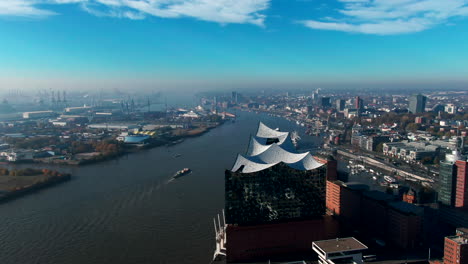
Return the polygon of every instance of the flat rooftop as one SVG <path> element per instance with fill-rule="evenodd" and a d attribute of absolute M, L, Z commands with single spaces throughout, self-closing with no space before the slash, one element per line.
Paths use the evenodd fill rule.
<path fill-rule="evenodd" d="M 460 245 L 463 245 L 468 244 L 468 238 L 464 236 L 449 236 L 448 238 L 453 241 Z"/>
<path fill-rule="evenodd" d="M 359 241 L 353 237 L 349 237 L 351 238 L 341 238 L 326 240 L 312 242 L 319 248 L 326 253 L 342 252 L 349 251 L 364 250 L 368 248 L 368 247 L 363 244 Z"/>

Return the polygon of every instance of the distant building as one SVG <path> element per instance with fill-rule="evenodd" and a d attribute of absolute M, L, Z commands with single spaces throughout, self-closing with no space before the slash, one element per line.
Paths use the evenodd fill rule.
<path fill-rule="evenodd" d="M 320 104 L 322 108 L 327 108 L 331 107 L 331 101 L 330 97 L 322 97 L 320 101 L 322 103 Z"/>
<path fill-rule="evenodd" d="M 436 105 L 430 110 L 436 114 L 439 114 L 439 112 L 443 112 L 445 111 L 445 107 L 443 105 L 439 104 Z"/>
<path fill-rule="evenodd" d="M 90 124 L 89 123 L 88 128 L 92 129 L 96 129 L 115 130 L 127 130 L 136 129 L 140 128 L 140 126 L 133 124 L 112 123 L 100 123 L 98 124 Z"/>
<path fill-rule="evenodd" d="M 339 99 L 337 100 L 336 101 L 336 107 L 337 111 L 344 111 L 345 107 L 345 105 L 346 101 L 343 99 Z"/>
<path fill-rule="evenodd" d="M 416 95 L 414 95 L 410 97 L 409 102 L 409 112 L 414 114 L 418 113 L 422 113 L 425 112 L 427 97 L 424 96 L 420 94 Z"/>
<path fill-rule="evenodd" d="M 466 228 L 457 229 L 457 234 L 454 236 L 450 236 L 445 238 L 444 253 L 444 259 L 443 264 L 463 264 L 468 263 L 468 236 Z"/>
<path fill-rule="evenodd" d="M 440 146 L 426 142 L 392 142 L 390 143 L 383 143 L 383 154 L 391 157 L 395 157 L 401 159 L 410 163 L 415 163 L 422 162 L 424 158 L 429 158 L 433 159 L 439 154 Z"/>
<path fill-rule="evenodd" d="M 364 108 L 363 103 L 363 99 L 362 99 L 358 96 L 356 96 L 354 104 L 354 107 L 359 111 L 363 109 Z"/>
<path fill-rule="evenodd" d="M 407 192 L 403 194 L 403 199 L 402 197 L 403 202 L 405 202 L 411 204 L 415 204 L 417 200 L 416 199 L 416 192 L 412 189 L 410 188 Z"/>
<path fill-rule="evenodd" d="M 123 142 L 126 144 L 133 144 L 137 145 L 146 144 L 151 137 L 150 135 L 126 135 L 128 136 L 124 136 L 124 138 Z"/>
<path fill-rule="evenodd" d="M 23 117 L 24 119 L 28 119 L 45 118 L 52 117 L 56 114 L 52 111 L 37 111 L 33 112 L 25 112 L 23 113 Z"/>
<path fill-rule="evenodd" d="M 382 143 L 390 142 L 390 137 L 388 136 L 374 135 L 361 135 L 357 134 L 359 135 L 352 135 L 352 138 L 351 143 L 356 146 L 362 149 L 369 151 L 375 151 L 377 150 L 377 146 Z"/>
<path fill-rule="evenodd" d="M 238 102 L 238 93 L 236 91 L 232 91 L 231 98 L 231 102 L 232 102 L 237 104 Z"/>
<path fill-rule="evenodd" d="M 65 108 L 65 112 L 68 114 L 79 114 L 87 112 L 91 110 L 93 108 L 88 106 L 83 106 L 81 107 L 71 107 Z"/>
<path fill-rule="evenodd" d="M 329 264 L 348 263 L 361 264 L 363 263 L 362 252 L 369 248 L 353 237 L 347 238 L 339 238 L 327 240 L 320 241 L 316 241 L 312 243 L 312 248 L 317 254 L 319 258 L 318 264 Z"/>
<path fill-rule="evenodd" d="M 354 109 L 346 108 L 344 112 L 344 115 L 349 119 L 351 119 L 357 116 L 359 116 L 359 111 L 358 109 Z"/>
<path fill-rule="evenodd" d="M 10 162 L 29 161 L 33 160 L 34 156 L 34 151 L 30 150 L 5 150 L 7 151 L 0 152 L 0 157 L 2 157 L 6 160 Z"/>
<path fill-rule="evenodd" d="M 447 104 L 445 107 L 445 112 L 449 113 L 450 114 L 456 114 L 458 109 L 457 108 L 454 104 Z"/>
<path fill-rule="evenodd" d="M 422 124 L 424 121 L 425 120 L 424 117 L 418 116 L 416 117 L 415 118 L 415 123 L 418 124 Z"/>

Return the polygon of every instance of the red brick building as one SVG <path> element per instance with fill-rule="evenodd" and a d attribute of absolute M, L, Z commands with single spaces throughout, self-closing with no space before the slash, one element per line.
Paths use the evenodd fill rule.
<path fill-rule="evenodd" d="M 455 191 L 455 207 L 466 208 L 468 208 L 468 162 L 460 160 L 459 160 L 455 162 L 457 169 L 457 175 Z"/>
<path fill-rule="evenodd" d="M 457 235 L 448 237 L 445 238 L 444 253 L 444 264 L 464 264 L 468 263 L 468 235 L 461 229 L 457 229 Z"/>
<path fill-rule="evenodd" d="M 338 222 L 330 216 L 325 216 L 317 219 L 298 221 L 250 226 L 241 226 L 227 225 L 227 262 L 245 262 L 287 259 L 291 256 L 300 256 L 309 257 L 314 254 L 311 249 L 311 245 L 313 241 L 336 238 L 339 230 Z"/>
<path fill-rule="evenodd" d="M 360 225 L 360 221 L 361 195 L 361 191 L 369 189 L 366 185 L 348 183 L 346 184 L 340 181 L 327 181 L 326 206 L 329 214 L 339 216 L 340 222 L 343 227 L 356 227 Z"/>
<path fill-rule="evenodd" d="M 414 190 L 412 189 L 409 190 L 409 191 L 403 194 L 403 196 L 402 201 L 407 203 L 414 204 L 416 203 L 416 194 Z"/>
<path fill-rule="evenodd" d="M 373 191 L 368 191 L 363 184 L 344 183 L 340 181 L 328 181 L 327 185 L 326 206 L 329 213 L 336 216 L 340 222 L 340 226 L 349 231 L 353 231 L 357 229 L 364 235 L 370 238 L 383 240 L 390 244 L 403 248 L 408 249 L 420 247 L 423 241 L 423 221 L 424 209 L 415 205 L 399 201 L 394 197 L 383 192 Z"/>

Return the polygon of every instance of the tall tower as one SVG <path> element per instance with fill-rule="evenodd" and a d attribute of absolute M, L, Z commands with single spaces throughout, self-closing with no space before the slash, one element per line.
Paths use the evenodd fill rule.
<path fill-rule="evenodd" d="M 446 154 L 445 160 L 440 162 L 439 172 L 440 184 L 440 188 L 438 198 L 439 202 L 445 205 L 449 206 L 453 206 L 455 201 L 455 188 L 457 172 L 456 170 L 455 163 L 460 157 L 458 151 L 453 151 L 452 154 Z"/>
<path fill-rule="evenodd" d="M 410 97 L 409 102 L 409 112 L 414 114 L 418 113 L 422 113 L 425 112 L 427 97 L 420 94 L 416 95 L 414 95 Z"/>

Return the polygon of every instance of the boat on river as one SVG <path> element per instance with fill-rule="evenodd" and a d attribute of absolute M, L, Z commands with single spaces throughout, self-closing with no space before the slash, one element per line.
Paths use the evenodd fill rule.
<path fill-rule="evenodd" d="M 180 170 L 175 173 L 173 177 L 175 179 L 189 174 L 193 171 L 192 170 L 188 168 L 183 168 L 185 169 Z"/>

